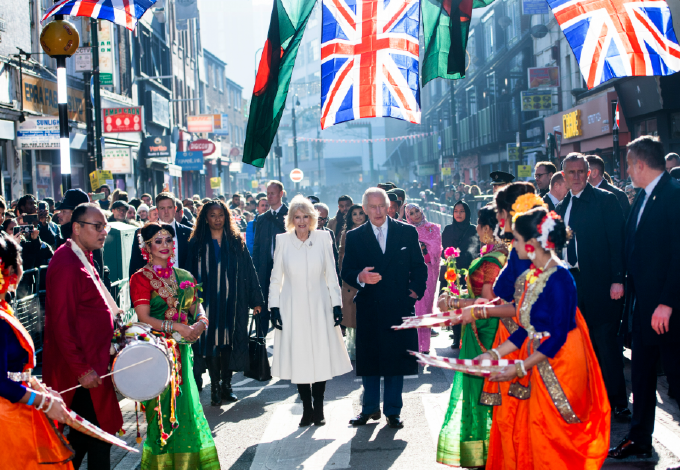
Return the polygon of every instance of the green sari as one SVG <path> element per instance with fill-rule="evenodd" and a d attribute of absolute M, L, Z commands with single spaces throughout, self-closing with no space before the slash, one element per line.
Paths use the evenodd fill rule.
<path fill-rule="evenodd" d="M 493 407 L 479 404 L 479 400 L 484 384 L 484 378 L 455 371 L 449 405 L 439 437 L 437 449 L 437 462 L 454 467 L 484 467 L 487 457 L 490 431 L 492 421 Z M 492 347 L 498 327 L 498 318 L 478 319 L 475 323 L 477 333 L 476 338 L 471 324 L 463 326 L 459 359 L 472 359 L 483 353 L 480 343 L 487 349 Z M 468 273 L 468 292 L 474 297 L 470 284 L 470 276 L 486 262 L 491 262 L 502 268 L 507 258 L 503 253 L 494 251 L 476 259 L 470 266 Z"/>
<path fill-rule="evenodd" d="M 176 398 L 175 413 L 176 429 L 171 422 L 171 408 L 172 386 L 168 387 L 159 397 L 142 403 L 146 409 L 147 435 L 144 445 L 141 465 L 141 469 L 192 469 L 219 469 L 220 465 L 210 428 L 204 415 L 196 383 L 193 374 L 193 353 L 190 344 L 178 344 L 180 356 L 182 382 L 179 386 L 180 393 Z M 150 269 L 145 268 L 139 271 L 151 285 L 150 308 L 151 317 L 166 321 L 166 311 L 174 310 L 171 306 L 178 296 L 182 312 L 188 312 L 194 301 L 195 288 L 178 289 L 177 296 L 172 296 L 166 287 L 158 288 L 160 279 Z M 177 286 L 186 281 L 196 284 L 192 275 L 184 270 L 173 268 Z M 163 435 L 168 441 L 161 446 L 161 429 L 159 425 L 157 406 L 160 398 Z M 193 324 L 196 320 L 189 315 L 183 323 Z M 131 285 L 134 302 L 135 288 Z"/>

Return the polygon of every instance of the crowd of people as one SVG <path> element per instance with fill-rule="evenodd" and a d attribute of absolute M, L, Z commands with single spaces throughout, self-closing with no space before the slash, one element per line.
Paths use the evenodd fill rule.
<path fill-rule="evenodd" d="M 112 435 L 124 424 L 109 371 L 121 312 L 107 288 L 102 252 L 112 222 L 136 226 L 129 267 L 130 295 L 137 318 L 166 347 L 172 359 L 173 380 L 159 396 L 141 402 L 148 423 L 141 468 L 220 468 L 219 459 L 199 396 L 206 370 L 210 378 L 210 402 L 213 407 L 238 400 L 231 383 L 233 374 L 249 369 L 249 321 L 263 340 L 274 329 L 272 375 L 296 384 L 303 409 L 299 426 L 324 426 L 324 393 L 329 380 L 352 371 L 362 378 L 362 411 L 348 422 L 355 427 L 385 416 L 389 428 L 403 429 L 403 376 L 419 373 L 413 351 L 430 355 L 432 328 L 397 328 L 403 319 L 450 311 L 453 345 L 461 359 L 513 361 L 489 378 L 456 372 L 435 459 L 444 465 L 491 468 L 599 468 L 607 457 L 651 456 L 656 398 L 657 362 L 661 362 L 673 399 L 680 395 L 680 326 L 677 321 L 680 249 L 665 242 L 667 234 L 680 232 L 680 184 L 675 180 L 675 154 L 664 157 L 661 141 L 646 135 L 628 144 L 628 173 L 637 193 L 633 199 L 608 181 L 601 158 L 573 152 L 563 160 L 560 172 L 552 162 L 538 162 L 532 182 L 515 182 L 510 174 L 495 171 L 489 178 L 493 201 L 478 210 L 475 225 L 465 196 L 444 188 L 438 199 L 452 202 L 453 221 L 443 228 L 427 220 L 427 211 L 418 202 L 430 200 L 428 192 L 387 183 L 365 189 L 360 201 L 345 193 L 337 199 L 337 212 L 317 196 L 296 195 L 288 202 L 283 182 L 270 181 L 264 193 L 181 201 L 168 191 L 129 200 L 127 193 L 102 187 L 96 195 L 69 189 L 58 207 L 27 195 L 9 206 L 0 200 L 5 221 L 0 239 L 0 294 L 13 295 L 25 270 L 48 261 L 42 378 L 47 389 L 36 385 L 29 372 L 36 366 L 33 342 L 4 299 L 0 304 L 0 414 L 13 425 L 0 427 L 0 439 L 10 443 L 0 460 L 28 468 L 78 468 L 87 454 L 89 468 L 109 468 L 110 444 L 71 427 L 67 443 L 50 422 L 67 423 L 68 409 Z M 631 423 L 628 436 L 610 449 L 610 419 Z M 632 412 L 624 379 L 623 346 L 632 347 Z M 448 261 L 452 256 L 463 280 L 454 290 Z M 482 195 L 488 188 L 473 185 L 466 194 Z"/>

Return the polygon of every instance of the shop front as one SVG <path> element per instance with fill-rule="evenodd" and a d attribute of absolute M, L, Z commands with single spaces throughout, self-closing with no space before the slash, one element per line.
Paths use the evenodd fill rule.
<path fill-rule="evenodd" d="M 613 123 L 615 106 L 618 99 L 616 92 L 612 89 L 591 97 L 587 101 L 555 115 L 544 117 L 546 137 L 548 133 L 561 132 L 562 136 L 558 157 L 560 161 L 571 152 L 579 152 L 584 154 L 598 155 L 604 160 L 606 172 L 621 179 L 626 179 L 626 153 L 625 146 L 630 140 L 630 133 L 624 119 L 620 119 L 619 140 L 619 158 L 615 162 L 613 144 Z"/>

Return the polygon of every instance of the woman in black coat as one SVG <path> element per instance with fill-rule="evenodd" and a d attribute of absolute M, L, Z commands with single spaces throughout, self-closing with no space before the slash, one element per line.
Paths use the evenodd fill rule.
<path fill-rule="evenodd" d="M 456 260 L 457 269 L 468 269 L 472 261 L 479 256 L 480 250 L 480 244 L 475 225 L 470 223 L 471 217 L 471 211 L 467 203 L 461 200 L 454 205 L 453 212 L 453 220 L 451 224 L 445 227 L 442 236 L 442 258 L 445 258 L 444 251 L 450 247 L 454 247 L 460 250 L 460 255 Z M 461 325 L 457 325 L 453 327 L 453 340 L 452 349 L 459 349 L 461 335 Z M 440 289 L 447 286 L 447 282 L 444 277 L 446 267 L 442 266 L 440 269 Z"/>
<path fill-rule="evenodd" d="M 211 380 L 211 405 L 220 406 L 223 399 L 232 402 L 238 400 L 232 391 L 231 382 L 233 372 L 244 371 L 248 364 L 249 341 L 248 336 L 248 326 L 249 308 L 255 316 L 260 313 L 264 301 L 253 263 L 239 229 L 225 203 L 219 200 L 212 200 L 202 207 L 189 240 L 188 269 L 202 286 L 203 306 L 209 321 L 208 333 L 203 335 L 194 349 L 194 354 L 205 358 Z"/>

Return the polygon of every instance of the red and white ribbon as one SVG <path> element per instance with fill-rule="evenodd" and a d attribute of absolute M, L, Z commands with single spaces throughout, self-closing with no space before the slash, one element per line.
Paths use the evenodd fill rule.
<path fill-rule="evenodd" d="M 518 361 L 505 359 L 495 360 L 487 360 L 459 359 L 422 354 L 414 351 L 409 351 L 410 354 L 415 356 L 420 364 L 427 366 L 431 366 L 446 369 L 458 371 L 478 376 L 487 377 L 495 372 L 499 372 L 508 365 L 513 365 Z"/>

